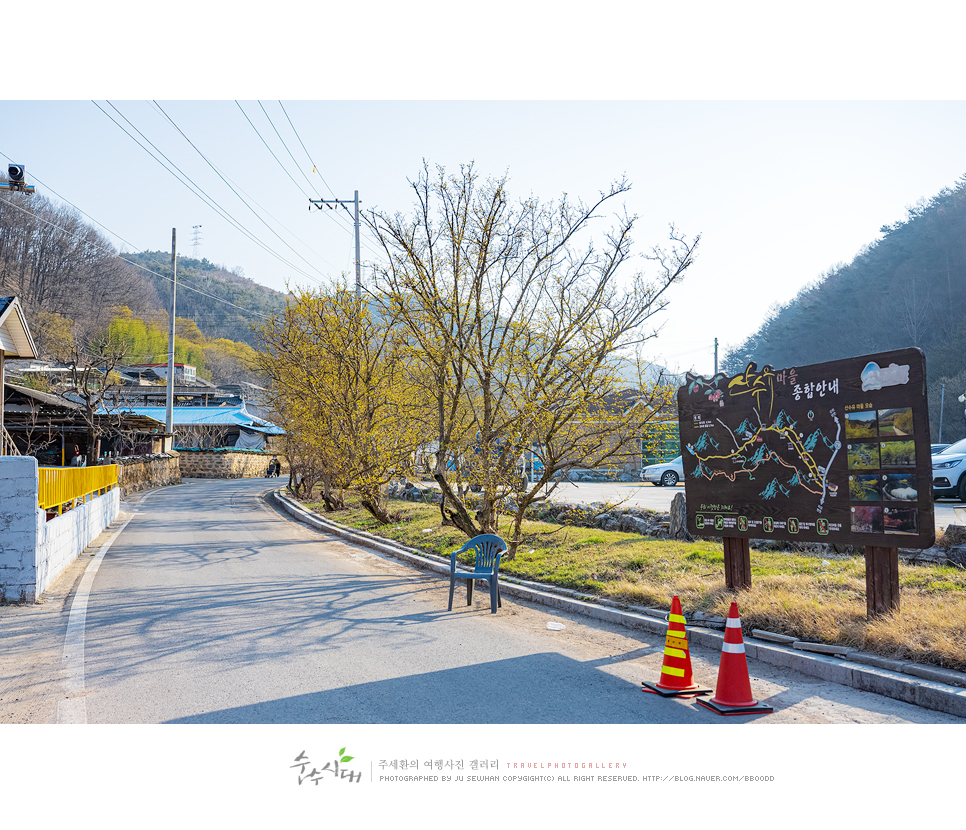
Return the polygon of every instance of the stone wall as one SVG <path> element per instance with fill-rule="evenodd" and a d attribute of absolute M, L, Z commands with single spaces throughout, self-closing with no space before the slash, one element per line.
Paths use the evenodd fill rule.
<path fill-rule="evenodd" d="M 233 479 L 265 476 L 268 465 L 274 454 L 261 450 L 241 450 L 229 449 L 195 450 L 184 449 L 178 451 L 180 463 L 180 473 L 183 478 Z"/>
<path fill-rule="evenodd" d="M 179 454 L 173 452 L 140 456 L 124 457 L 111 459 L 111 463 L 119 464 L 118 481 L 122 497 L 134 492 L 181 483 L 180 460 Z"/>

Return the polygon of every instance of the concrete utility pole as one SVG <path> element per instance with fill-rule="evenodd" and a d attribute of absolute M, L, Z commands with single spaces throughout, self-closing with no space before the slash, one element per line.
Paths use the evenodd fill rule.
<path fill-rule="evenodd" d="M 166 396 L 166 434 L 173 434 L 174 369 L 175 339 L 176 298 L 176 229 L 172 228 L 172 251 L 171 255 L 172 275 L 172 298 L 169 333 L 168 356 L 168 372 Z"/>
<path fill-rule="evenodd" d="M 719 339 L 715 338 L 714 343 L 714 374 L 716 375 L 718 372 L 718 340 Z"/>
<path fill-rule="evenodd" d="M 358 190 L 355 190 L 352 202 L 354 206 L 355 263 L 356 293 L 357 302 L 361 303 L 361 264 L 360 241 L 360 203 Z M 336 205 L 345 207 L 350 201 L 337 199 L 329 200 L 322 199 L 316 200 L 309 199 L 310 203 L 315 205 L 320 210 L 322 205 L 326 205 L 332 210 Z"/>

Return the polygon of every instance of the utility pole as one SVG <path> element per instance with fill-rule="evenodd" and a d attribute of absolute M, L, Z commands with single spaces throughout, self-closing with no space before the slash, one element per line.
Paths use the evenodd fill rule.
<path fill-rule="evenodd" d="M 716 375 L 718 372 L 718 340 L 716 337 L 714 340 L 714 374 Z"/>
<path fill-rule="evenodd" d="M 168 351 L 168 371 L 166 397 L 166 433 L 169 435 L 173 434 L 174 368 L 175 338 L 176 303 L 176 229 L 172 228 L 172 243 L 171 262 L 173 279 Z"/>
<path fill-rule="evenodd" d="M 354 198 L 351 202 L 354 206 L 355 264 L 356 292 L 357 303 L 361 303 L 361 265 L 360 242 L 360 203 L 358 190 L 354 190 Z M 337 199 L 329 200 L 322 199 L 316 200 L 308 200 L 320 210 L 322 205 L 327 205 L 331 210 L 336 206 L 341 206 L 347 210 L 346 206 L 350 201 Z"/>

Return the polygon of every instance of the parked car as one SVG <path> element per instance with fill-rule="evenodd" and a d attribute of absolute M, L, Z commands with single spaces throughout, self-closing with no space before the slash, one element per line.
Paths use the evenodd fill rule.
<path fill-rule="evenodd" d="M 966 438 L 949 446 L 940 453 L 932 455 L 933 481 L 933 489 L 935 498 L 957 498 L 961 501 L 966 502 Z"/>
<path fill-rule="evenodd" d="M 684 477 L 683 456 L 679 456 L 669 461 L 644 467 L 641 472 L 641 481 L 650 482 L 656 486 L 674 486 Z"/>
<path fill-rule="evenodd" d="M 935 455 L 940 453 L 952 445 L 943 443 L 937 443 L 935 444 L 931 444 L 931 454 Z"/>

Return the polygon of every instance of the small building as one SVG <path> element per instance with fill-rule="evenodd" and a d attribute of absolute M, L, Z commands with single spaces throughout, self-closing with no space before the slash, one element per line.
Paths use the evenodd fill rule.
<path fill-rule="evenodd" d="M 7 358 L 36 358 L 36 349 L 21 305 L 17 297 L 9 297 L 0 297 L 0 390 L 4 389 L 5 362 Z M 2 407 L 0 407 L 0 455 L 17 454 L 5 428 Z"/>
<path fill-rule="evenodd" d="M 188 364 L 180 363 L 174 363 L 175 384 L 190 385 L 194 384 L 196 380 L 196 367 Z M 168 374 L 168 363 L 146 363 L 144 364 L 133 364 L 128 368 L 135 369 L 149 369 L 153 371 L 155 375 L 163 380 L 167 380 Z"/>

